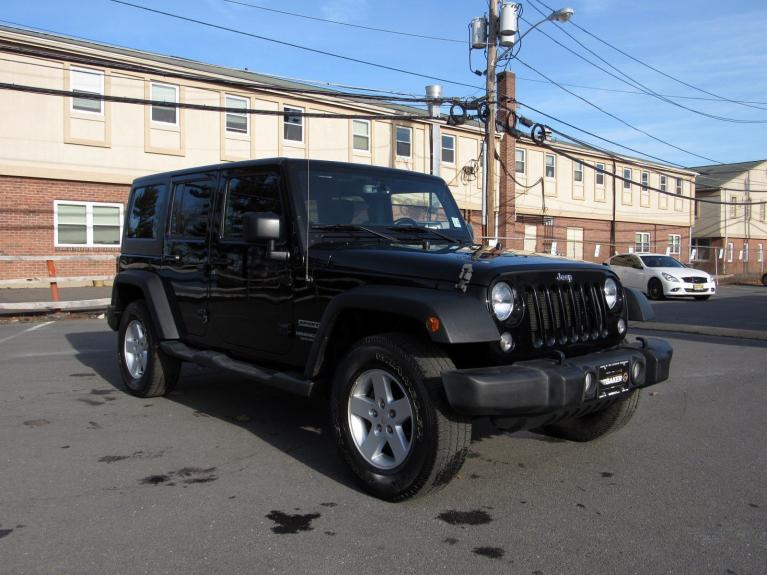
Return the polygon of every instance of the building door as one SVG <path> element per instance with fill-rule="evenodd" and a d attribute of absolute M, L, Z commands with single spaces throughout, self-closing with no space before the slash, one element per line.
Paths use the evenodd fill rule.
<path fill-rule="evenodd" d="M 201 339 L 206 335 L 208 319 L 207 303 L 209 270 L 208 265 L 209 241 L 209 231 L 217 178 L 215 173 L 202 173 L 177 179 L 172 182 L 173 194 L 169 227 L 163 250 L 163 274 L 166 278 L 176 300 L 182 324 L 182 333 L 192 339 Z"/>
<path fill-rule="evenodd" d="M 567 258 L 582 260 L 583 258 L 583 228 L 573 228 L 567 227 Z"/>
<path fill-rule="evenodd" d="M 524 225 L 524 241 L 523 248 L 525 252 L 533 253 L 537 251 L 537 225 Z"/>

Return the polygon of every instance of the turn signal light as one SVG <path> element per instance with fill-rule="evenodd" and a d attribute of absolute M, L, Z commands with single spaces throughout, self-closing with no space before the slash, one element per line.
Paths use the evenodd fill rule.
<path fill-rule="evenodd" d="M 440 328 L 440 319 L 434 316 L 430 316 L 426 321 L 426 326 L 428 330 L 432 333 L 436 333 Z"/>

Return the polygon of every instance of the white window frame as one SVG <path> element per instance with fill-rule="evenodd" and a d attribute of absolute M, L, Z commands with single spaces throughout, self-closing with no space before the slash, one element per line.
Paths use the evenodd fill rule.
<path fill-rule="evenodd" d="M 743 247 L 743 260 L 741 261 L 748 262 L 749 260 L 749 244 L 744 242 Z"/>
<path fill-rule="evenodd" d="M 734 260 L 734 243 L 732 242 L 728 242 L 726 248 L 725 258 L 728 263 L 732 263 Z"/>
<path fill-rule="evenodd" d="M 573 164 L 573 173 L 574 183 L 577 185 L 583 185 L 584 181 L 584 175 L 583 171 L 584 167 L 583 161 L 579 160 L 575 160 Z M 578 179 L 578 173 L 581 176 Z"/>
<path fill-rule="evenodd" d="M 659 187 L 662 192 L 666 192 L 667 190 L 667 176 L 665 175 L 660 175 L 660 180 Z"/>
<path fill-rule="evenodd" d="M 676 195 L 681 196 L 683 195 L 683 180 L 680 178 L 676 178 L 675 191 Z"/>
<path fill-rule="evenodd" d="M 641 191 L 644 192 L 648 192 L 649 186 L 650 175 L 648 171 L 642 171 L 641 174 Z"/>
<path fill-rule="evenodd" d="M 681 252 L 681 234 L 669 234 L 668 239 L 668 244 L 670 249 L 669 251 L 670 255 L 679 255 Z"/>
<path fill-rule="evenodd" d="M 83 67 L 70 67 L 69 73 L 70 75 L 70 91 L 75 92 L 76 88 L 75 76 L 77 73 L 90 74 L 99 76 L 100 83 L 99 92 L 94 92 L 83 90 L 78 90 L 83 93 L 92 94 L 97 93 L 102 96 L 105 94 L 104 72 L 101 70 Z M 99 111 L 83 110 L 75 108 L 75 97 L 70 97 L 70 111 L 79 114 L 87 114 L 95 116 L 103 116 L 104 112 L 104 100 L 98 100 L 99 106 Z"/>
<path fill-rule="evenodd" d="M 635 252 L 651 252 L 650 232 L 635 232 L 635 243 L 634 241 Z M 642 249 L 646 246 L 647 249 Z"/>
<path fill-rule="evenodd" d="M 245 136 L 250 134 L 250 115 L 246 112 L 224 112 L 224 120 L 225 132 L 233 134 L 236 134 Z M 237 116 L 244 116 L 245 120 L 245 132 L 228 128 L 228 115 Z M 246 110 L 249 106 L 249 99 L 245 97 L 231 94 L 225 94 L 224 99 L 225 107 L 230 108 L 229 100 L 236 100 L 244 103 Z"/>
<path fill-rule="evenodd" d="M 598 187 L 604 187 L 605 183 L 605 163 L 596 163 L 595 166 L 596 170 L 595 171 L 595 185 Z"/>
<path fill-rule="evenodd" d="M 352 119 L 352 149 L 356 152 L 371 152 L 371 123 L 369 120 L 359 119 Z M 366 142 L 366 148 L 359 148 L 355 146 L 355 137 L 365 138 Z M 357 133 L 356 128 L 359 125 L 365 125 L 368 129 L 366 134 Z"/>
<path fill-rule="evenodd" d="M 736 195 L 731 195 L 730 197 L 729 216 L 732 217 L 737 217 L 738 213 L 738 207 L 737 203 L 738 199 Z"/>
<path fill-rule="evenodd" d="M 412 128 L 405 126 L 395 126 L 394 137 L 395 135 L 395 156 L 398 158 L 412 158 Z M 408 155 L 400 155 L 398 149 L 398 142 L 407 143 L 408 147 Z M 399 131 L 401 130 L 407 131 L 408 135 L 407 142 L 399 139 Z"/>
<path fill-rule="evenodd" d="M 455 165 L 456 152 L 456 140 L 455 136 L 447 134 L 441 134 L 440 143 L 440 156 L 441 162 L 450 165 Z M 453 161 L 448 161 L 444 159 L 444 154 L 445 150 L 451 148 L 444 148 L 444 142 L 445 138 L 452 140 L 452 145 Z"/>
<path fill-rule="evenodd" d="M 757 249 L 757 262 L 761 263 L 764 262 L 764 245 L 761 243 L 759 243 Z"/>
<path fill-rule="evenodd" d="M 515 148 L 515 173 L 522 174 L 526 174 L 526 149 L 522 148 Z M 522 165 L 522 169 L 521 171 L 517 169 L 517 166 L 520 162 Z M 519 157 L 521 153 L 521 161 Z"/>
<path fill-rule="evenodd" d="M 152 113 L 155 107 L 160 108 L 169 106 L 160 106 L 150 105 L 150 119 L 151 123 L 160 125 L 171 126 L 178 126 L 179 122 L 180 108 L 176 107 L 173 107 L 175 120 L 174 122 L 168 122 L 154 119 Z M 154 100 L 153 93 L 153 88 L 156 86 L 160 87 L 173 88 L 175 92 L 175 100 L 171 103 L 180 104 L 180 90 L 178 85 L 171 84 L 162 82 L 150 81 L 150 100 Z"/>
<path fill-rule="evenodd" d="M 119 234 L 120 240 L 122 239 L 124 219 L 124 206 L 120 203 L 92 202 L 62 200 L 54 200 L 53 214 L 54 238 L 54 247 L 91 247 L 120 249 L 120 241 L 116 244 L 102 244 L 93 242 L 93 207 L 115 207 L 119 208 Z M 86 210 L 86 243 L 82 244 L 74 244 L 60 243 L 58 240 L 58 227 L 59 223 L 58 208 L 61 205 L 70 205 L 85 206 Z"/>
<path fill-rule="evenodd" d="M 632 190 L 633 174 L 633 170 L 630 168 L 623 168 L 623 179 L 624 177 L 623 186 L 623 190 Z"/>
<path fill-rule="evenodd" d="M 556 155 L 547 153 L 544 158 L 544 174 L 547 179 L 552 180 L 556 179 L 557 166 Z M 548 175 L 548 168 L 550 167 L 552 168 L 553 175 L 551 176 Z M 552 163 L 549 167 L 548 160 L 550 158 L 552 158 Z"/>
<path fill-rule="evenodd" d="M 283 141 L 293 144 L 303 144 L 305 140 L 304 120 L 304 116 L 300 115 L 300 122 L 288 122 L 288 116 L 292 113 L 298 112 L 300 114 L 305 114 L 305 108 L 293 106 L 284 105 L 282 119 L 283 123 L 283 127 L 282 131 Z M 287 138 L 285 127 L 287 125 L 300 126 L 301 130 L 301 140 Z"/>

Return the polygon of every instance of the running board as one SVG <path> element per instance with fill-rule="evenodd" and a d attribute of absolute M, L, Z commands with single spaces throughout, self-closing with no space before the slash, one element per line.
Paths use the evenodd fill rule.
<path fill-rule="evenodd" d="M 310 397 L 314 385 L 313 381 L 304 379 L 299 376 L 293 374 L 261 368 L 246 362 L 234 359 L 223 353 L 209 350 L 198 350 L 178 341 L 164 341 L 159 344 L 163 352 L 176 358 L 202 366 L 218 368 L 228 372 L 244 376 L 264 384 L 304 397 Z"/>

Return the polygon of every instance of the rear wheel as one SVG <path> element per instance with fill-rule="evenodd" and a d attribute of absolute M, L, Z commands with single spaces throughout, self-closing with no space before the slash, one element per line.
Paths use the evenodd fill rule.
<path fill-rule="evenodd" d="M 761 283 L 765 286 L 767 286 L 767 273 L 766 273 L 762 275 L 761 279 Z"/>
<path fill-rule="evenodd" d="M 661 281 L 656 278 L 652 278 L 648 284 L 648 291 L 647 289 L 649 299 L 656 300 L 660 300 L 664 298 L 663 287 Z"/>
<path fill-rule="evenodd" d="M 166 395 L 176 386 L 180 370 L 180 361 L 165 354 L 159 349 L 159 339 L 144 301 L 138 300 L 130 303 L 122 313 L 118 335 L 118 350 L 121 375 L 128 392 L 139 397 L 153 397 Z"/>
<path fill-rule="evenodd" d="M 640 391 L 636 389 L 598 412 L 583 416 L 565 420 L 534 430 L 542 434 L 578 442 L 586 442 L 594 440 L 620 429 L 628 423 L 636 411 L 639 399 Z"/>
<path fill-rule="evenodd" d="M 454 368 L 452 361 L 438 348 L 417 338 L 402 334 L 387 334 L 368 337 L 360 341 L 347 355 L 337 369 L 332 388 L 331 407 L 335 434 L 340 453 L 364 488 L 376 496 L 389 501 L 398 501 L 426 493 L 447 484 L 463 465 L 471 438 L 471 423 L 450 411 L 440 379 L 443 372 Z"/>

